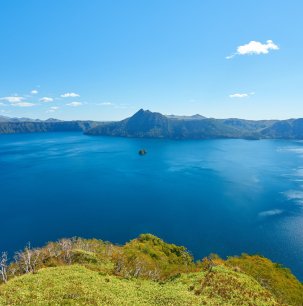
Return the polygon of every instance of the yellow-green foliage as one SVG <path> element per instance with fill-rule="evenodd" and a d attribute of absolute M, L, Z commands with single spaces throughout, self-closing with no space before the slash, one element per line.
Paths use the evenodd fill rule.
<path fill-rule="evenodd" d="M 48 243 L 45 247 L 38 249 L 25 248 L 24 252 L 17 252 L 16 261 L 8 267 L 7 272 L 9 279 L 8 284 L 0 284 L 0 305 L 125 305 L 244 305 L 251 306 L 284 305 L 303 306 L 303 286 L 288 270 L 260 256 L 243 255 L 239 257 L 230 257 L 226 261 L 214 254 L 196 263 L 184 247 L 169 244 L 157 237 L 149 234 L 144 234 L 122 246 L 117 246 L 100 240 L 75 238 L 69 239 L 62 239 L 57 242 Z"/>
<path fill-rule="evenodd" d="M 192 257 L 184 247 L 166 243 L 159 238 L 150 234 L 142 234 L 136 239 L 132 240 L 128 243 L 117 253 L 115 258 L 116 266 L 115 272 L 125 277 L 143 277 L 155 280 L 165 279 L 181 272 L 187 272 L 195 270 L 195 266 Z"/>
<path fill-rule="evenodd" d="M 267 288 L 276 296 L 277 300 L 286 303 L 290 305 L 294 305 L 303 306 L 303 286 L 290 271 L 290 270 L 278 264 L 274 263 L 268 259 L 261 256 L 256 255 L 252 256 L 245 254 L 238 257 L 230 257 L 226 262 L 227 265 L 233 267 L 238 267 L 242 271 L 253 277 L 265 288 Z"/>
<path fill-rule="evenodd" d="M 35 274 L 28 274 L 10 280 L 8 284 L 0 287 L 0 304 L 5 305 L 101 305 L 127 305 L 131 306 L 158 305 L 184 306 L 191 305 L 277 305 L 269 292 L 264 289 L 254 280 L 244 274 L 236 273 L 223 267 L 216 268 L 207 278 L 205 273 L 190 273 L 182 275 L 180 277 L 162 284 L 150 280 L 138 279 L 122 279 L 116 276 L 104 275 L 79 265 L 72 265 L 53 268 L 45 268 L 40 270 Z"/>

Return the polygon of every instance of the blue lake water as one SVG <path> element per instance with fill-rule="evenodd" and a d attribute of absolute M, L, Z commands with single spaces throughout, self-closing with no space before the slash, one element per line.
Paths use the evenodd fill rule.
<path fill-rule="evenodd" d="M 33 246 L 41 246 L 48 241 L 70 236 L 94 237 L 122 244 L 142 233 L 152 233 L 170 242 L 186 246 L 197 259 L 212 252 L 224 256 L 245 253 L 258 253 L 286 265 L 302 280 L 303 272 L 303 142 L 297 141 L 269 140 L 256 141 L 238 140 L 206 140 L 182 141 L 101 137 L 91 137 L 76 133 L 0 135 L 0 206 L 1 211 L 0 234 L 0 251 L 7 250 L 13 255 L 13 251 L 20 250 L 29 240 Z M 148 154 L 140 157 L 137 151 L 146 147 Z"/>

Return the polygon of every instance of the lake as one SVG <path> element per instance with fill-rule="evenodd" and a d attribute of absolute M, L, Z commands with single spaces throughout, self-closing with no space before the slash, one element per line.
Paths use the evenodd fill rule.
<path fill-rule="evenodd" d="M 158 139 L 135 139 L 85 136 L 80 133 L 39 133 L 30 134 L 0 135 L 0 192 L 1 198 L 0 251 L 7 250 L 12 257 L 14 251 L 22 249 L 29 240 L 33 246 L 41 246 L 48 241 L 70 236 L 94 237 L 121 244 L 143 233 L 152 233 L 172 243 L 186 246 L 197 259 L 212 253 L 217 253 L 221 256 L 235 255 L 243 253 L 258 253 L 287 266 L 303 281 L 303 141 L 265 140 L 256 141 L 223 139 L 219 140 L 194 140 L 178 141 Z M 137 151 L 143 147 L 148 153 L 141 157 Z"/>

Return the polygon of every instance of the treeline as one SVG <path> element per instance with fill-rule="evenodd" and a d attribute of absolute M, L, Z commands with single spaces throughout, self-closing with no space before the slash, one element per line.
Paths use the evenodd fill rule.
<path fill-rule="evenodd" d="M 168 244 L 156 237 L 148 234 L 145 234 L 136 239 L 131 241 L 123 246 L 114 245 L 114 244 L 95 239 L 69 238 L 62 239 L 57 242 L 51 242 L 41 248 L 32 248 L 30 244 L 25 247 L 23 251 L 16 252 L 13 258 L 13 262 L 9 262 L 7 253 L 3 252 L 1 256 L 1 272 L 2 281 L 6 282 L 11 278 L 28 273 L 35 273 L 38 269 L 63 265 L 68 265 L 77 263 L 90 265 L 94 265 L 102 270 L 108 270 L 109 266 L 112 273 L 125 277 L 141 277 L 156 280 L 166 279 L 171 276 L 177 273 L 193 271 L 197 269 L 192 257 L 184 247 Z"/>

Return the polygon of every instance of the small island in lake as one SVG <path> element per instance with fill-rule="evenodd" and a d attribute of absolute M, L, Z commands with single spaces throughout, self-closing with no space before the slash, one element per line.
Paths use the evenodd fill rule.
<path fill-rule="evenodd" d="M 147 154 L 147 151 L 144 149 L 140 149 L 138 153 L 139 155 L 143 155 L 142 156 Z"/>

